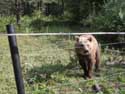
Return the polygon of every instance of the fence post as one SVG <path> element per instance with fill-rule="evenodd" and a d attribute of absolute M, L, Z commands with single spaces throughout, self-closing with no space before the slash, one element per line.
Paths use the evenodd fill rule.
<path fill-rule="evenodd" d="M 8 36 L 9 45 L 10 47 L 11 57 L 12 59 L 14 72 L 16 84 L 18 94 L 25 94 L 25 92 L 23 80 L 21 69 L 20 60 L 18 48 L 17 43 L 16 36 L 15 35 L 13 36 Z M 9 34 L 13 34 L 14 32 L 15 34 L 14 29 L 13 25 L 7 25 L 6 27 L 8 35 Z"/>

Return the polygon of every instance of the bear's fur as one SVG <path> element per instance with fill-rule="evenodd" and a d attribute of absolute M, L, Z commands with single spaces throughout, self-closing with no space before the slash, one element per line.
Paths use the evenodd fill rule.
<path fill-rule="evenodd" d="M 96 39 L 93 35 L 88 35 L 84 34 L 86 35 L 76 36 L 75 51 L 79 61 L 79 63 L 84 71 L 84 78 L 90 78 L 92 77 L 93 67 L 95 64 L 95 71 L 98 71 L 99 70 L 100 58 L 100 49 L 98 43 Z"/>

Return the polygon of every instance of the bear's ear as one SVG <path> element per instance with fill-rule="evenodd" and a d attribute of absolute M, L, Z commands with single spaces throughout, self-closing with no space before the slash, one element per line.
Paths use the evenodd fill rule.
<path fill-rule="evenodd" d="M 75 36 L 75 39 L 78 43 L 79 39 L 79 36 Z"/>
<path fill-rule="evenodd" d="M 92 41 L 92 37 L 90 37 L 87 39 L 91 42 Z"/>

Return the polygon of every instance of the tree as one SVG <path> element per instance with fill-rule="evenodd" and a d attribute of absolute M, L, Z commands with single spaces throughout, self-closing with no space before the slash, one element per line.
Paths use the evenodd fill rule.
<path fill-rule="evenodd" d="M 95 12 L 96 15 L 100 10 L 101 10 L 102 6 L 104 3 L 104 1 L 102 0 L 64 0 L 65 6 L 65 11 L 68 11 L 70 14 L 71 21 L 72 20 L 76 22 L 80 22 L 80 21 L 88 16 L 94 12 Z"/>
<path fill-rule="evenodd" d="M 1 17 L 3 15 L 12 15 L 13 13 L 14 0 L 0 0 L 0 13 Z"/>

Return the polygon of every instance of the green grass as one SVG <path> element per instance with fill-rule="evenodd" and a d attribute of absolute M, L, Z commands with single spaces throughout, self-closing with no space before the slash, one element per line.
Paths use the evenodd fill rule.
<path fill-rule="evenodd" d="M 102 60 L 100 76 L 96 76 L 99 74 L 95 73 L 93 74 L 96 75 L 93 80 L 85 80 L 81 77 L 83 72 L 80 67 L 76 59 L 74 52 L 68 49 L 73 48 L 74 42 L 71 37 L 70 41 L 69 38 L 61 36 L 57 37 L 47 37 L 43 36 L 39 37 L 33 37 L 25 36 L 23 37 L 18 37 L 17 39 L 19 48 L 22 71 L 24 79 L 26 94 L 96 94 L 92 90 L 92 86 L 96 83 L 98 83 L 102 89 L 103 94 L 113 94 L 117 91 L 114 87 L 115 83 L 121 84 L 120 85 L 125 83 L 125 77 L 124 75 L 125 73 L 122 74 L 124 71 L 124 66 L 118 65 L 120 66 L 107 66 L 105 62 L 110 57 L 114 57 L 114 55 L 110 55 L 112 54 L 106 52 L 102 53 Z M 11 60 L 8 43 L 7 38 L 8 37 L 0 37 L 0 83 L 1 81 L 0 88 L 0 94 L 16 94 L 16 88 L 14 78 L 13 70 Z M 119 90 L 120 94 L 124 94 L 124 92 L 125 92 L 123 87 L 120 87 Z M 120 56 L 123 57 L 125 56 Z"/>

